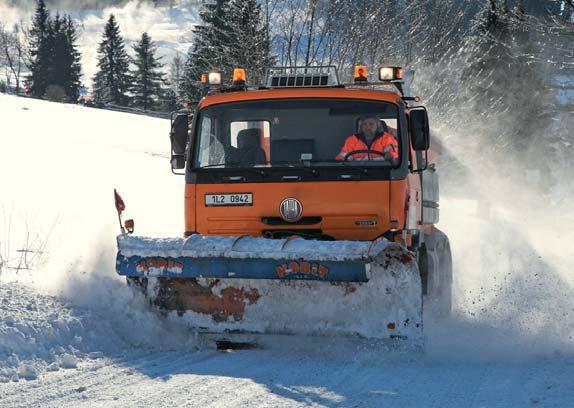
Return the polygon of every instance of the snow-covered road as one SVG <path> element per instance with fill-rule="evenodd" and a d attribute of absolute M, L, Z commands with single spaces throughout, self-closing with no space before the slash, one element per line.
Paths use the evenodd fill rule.
<path fill-rule="evenodd" d="M 307 406 L 347 407 L 529 407 L 561 407 L 574 406 L 571 359 L 557 363 L 544 361 L 506 364 L 500 363 L 473 365 L 436 364 L 432 365 L 405 363 L 398 364 L 342 363 L 335 360 L 320 360 L 309 357 L 283 356 L 268 352 L 243 352 L 230 353 L 214 352 L 159 352 L 155 353 L 129 352 L 114 360 L 104 359 L 83 363 L 77 370 L 48 374 L 39 382 L 13 383 L 3 386 L 2 405 L 8 407 L 61 407 L 65 406 L 84 407 L 148 406 L 153 407 L 284 407 Z"/>
<path fill-rule="evenodd" d="M 161 350 L 145 347 L 128 347 L 118 340 L 118 347 L 102 352 L 92 352 L 78 362 L 77 368 L 45 372 L 36 380 L 11 381 L 0 385 L 0 407 L 98 407 L 127 406 L 176 407 L 291 407 L 295 406 L 362 407 L 519 407 L 565 407 L 574 405 L 573 356 L 556 355 L 543 358 L 470 362 L 460 359 L 437 359 L 428 355 L 410 355 L 378 356 L 372 351 L 351 351 L 345 355 L 329 353 L 327 341 L 324 352 L 316 354 L 258 350 L 224 352 L 220 351 Z M 46 309 L 45 315 L 62 313 L 65 308 L 57 299 L 36 294 L 21 285 L 9 285 L 10 294 L 3 284 L 0 294 L 4 300 L 2 310 L 15 312 L 19 307 L 26 310 Z M 90 311 L 79 309 L 73 312 L 84 325 L 90 317 Z M 91 341 L 94 347 L 104 333 L 98 333 Z"/>
<path fill-rule="evenodd" d="M 168 236 L 181 233 L 183 180 L 169 171 L 167 121 L 119 113 L 49 103 L 0 95 L 1 128 L 0 139 L 0 255 L 17 267 L 21 248 L 42 253 L 27 270 L 5 269 L 0 276 L 0 407 L 157 406 L 223 407 L 266 406 L 423 407 L 574 407 L 574 295 L 572 234 L 574 222 L 569 208 L 558 207 L 542 212 L 530 212 L 528 191 L 509 200 L 510 190 L 501 188 L 487 215 L 472 198 L 442 198 L 442 226 L 454 243 L 456 312 L 450 319 L 437 322 L 426 319 L 427 347 L 426 353 L 381 355 L 377 351 L 338 346 L 326 339 L 323 347 L 306 353 L 280 350 L 216 351 L 196 350 L 192 336 L 171 317 L 164 320 L 149 310 L 113 271 L 114 237 L 118 228 L 110 192 L 117 187 L 126 200 L 128 216 L 134 216 L 139 234 Z M 520 199 L 520 206 L 506 205 Z"/>

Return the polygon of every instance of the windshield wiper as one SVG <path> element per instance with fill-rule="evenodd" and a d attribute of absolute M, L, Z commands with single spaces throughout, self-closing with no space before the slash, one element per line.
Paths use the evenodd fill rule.
<path fill-rule="evenodd" d="M 302 170 L 309 172 L 315 176 L 318 174 L 316 169 L 312 169 L 303 165 L 302 161 L 278 161 L 256 162 L 230 162 L 206 165 L 198 168 L 201 169 L 212 168 L 222 166 L 223 169 L 243 170 L 257 173 L 262 176 L 266 175 L 265 169 L 289 168 L 293 169 Z M 273 167 L 258 168 L 253 165 L 270 165 Z"/>
<path fill-rule="evenodd" d="M 280 168 L 287 168 L 299 170 L 303 170 L 307 172 L 310 172 L 313 176 L 317 176 L 319 175 L 317 169 L 313 168 L 309 168 L 311 167 L 305 165 L 304 161 L 300 160 L 298 161 L 272 161 L 268 163 L 272 165 L 272 166 L 276 166 Z"/>
<path fill-rule="evenodd" d="M 378 167 L 374 165 L 375 164 L 379 164 L 388 165 L 388 160 L 349 160 L 327 159 L 313 159 L 306 161 L 312 163 L 336 163 L 345 166 L 350 166 L 356 168 L 358 164 L 364 163 L 365 162 L 372 163 L 374 164 L 366 167 Z"/>
<path fill-rule="evenodd" d="M 316 163 L 336 163 L 344 165 L 348 165 L 352 162 L 351 161 L 347 161 L 334 159 L 312 159 L 310 160 L 306 160 L 303 162 Z"/>
<path fill-rule="evenodd" d="M 255 168 L 248 166 L 261 163 L 252 162 L 228 162 L 224 163 L 212 164 L 198 167 L 198 169 L 202 169 L 213 168 L 223 166 L 222 169 L 231 170 L 239 170 L 253 172 L 263 177 L 264 177 L 268 174 L 262 169 Z"/>

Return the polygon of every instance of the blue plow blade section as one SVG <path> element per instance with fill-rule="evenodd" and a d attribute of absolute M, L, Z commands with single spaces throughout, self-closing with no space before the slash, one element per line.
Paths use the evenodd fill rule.
<path fill-rule="evenodd" d="M 348 282 L 368 282 L 365 264 L 351 264 L 347 262 L 323 262 L 319 260 L 309 260 L 293 261 L 284 259 L 280 260 L 219 258 L 188 258 L 184 257 L 172 258 L 156 257 L 124 256 L 118 252 L 116 263 L 117 274 L 133 277 L 141 277 L 146 276 L 180 278 L 220 278 L 255 279 L 313 280 Z"/>
<path fill-rule="evenodd" d="M 186 239 L 179 238 L 161 239 L 122 235 L 118 236 L 118 252 L 116 262 L 116 270 L 118 274 L 131 277 L 209 278 L 256 279 L 309 280 L 345 282 L 368 282 L 368 264 L 387 247 L 388 242 L 383 239 L 372 242 L 350 241 L 310 241 L 299 238 L 278 240 L 245 236 L 241 237 L 227 237 L 194 235 Z"/>

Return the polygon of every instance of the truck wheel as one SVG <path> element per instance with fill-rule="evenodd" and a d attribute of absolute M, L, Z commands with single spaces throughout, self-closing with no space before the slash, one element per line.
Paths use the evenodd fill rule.
<path fill-rule="evenodd" d="M 428 292 L 428 277 L 429 263 L 427 250 L 425 245 L 423 244 L 416 252 L 418 266 L 421 279 L 421 283 L 422 291 L 423 296 L 426 296 Z"/>
<path fill-rule="evenodd" d="M 451 313 L 452 305 L 452 261 L 449 241 L 446 235 L 440 231 L 436 230 L 433 234 L 429 235 L 425 240 L 426 251 L 427 277 L 427 290 L 425 298 L 425 303 L 432 315 L 440 317 L 446 317 Z"/>
<path fill-rule="evenodd" d="M 436 311 L 438 316 L 445 317 L 451 314 L 452 308 L 452 284 L 453 280 L 452 265 L 452 259 L 449 241 L 445 236 L 443 244 L 437 251 L 439 267 L 440 281 L 437 299 L 436 302 Z"/>

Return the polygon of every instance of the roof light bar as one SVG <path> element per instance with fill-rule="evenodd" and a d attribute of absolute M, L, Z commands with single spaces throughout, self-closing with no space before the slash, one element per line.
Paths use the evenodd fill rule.
<path fill-rule="evenodd" d="M 340 85 L 337 68 L 334 66 L 289 66 L 285 67 L 273 67 L 268 70 L 267 86 L 271 88 L 311 87 L 331 87 Z"/>

